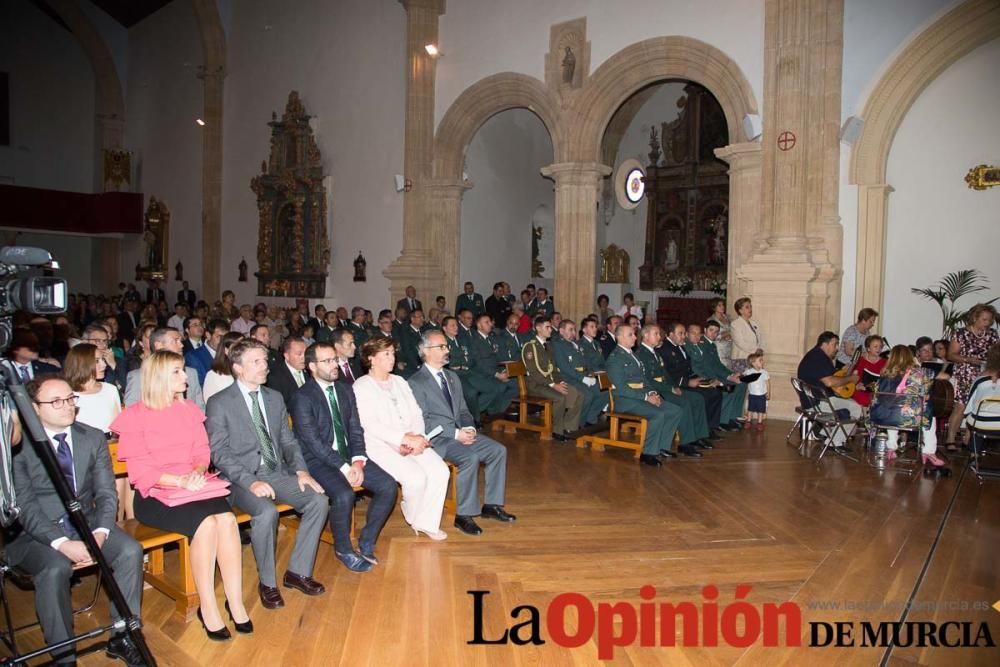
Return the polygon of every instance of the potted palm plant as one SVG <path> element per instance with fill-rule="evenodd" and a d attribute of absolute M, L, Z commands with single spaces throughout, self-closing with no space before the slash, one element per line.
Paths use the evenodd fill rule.
<path fill-rule="evenodd" d="M 967 310 L 956 308 L 956 302 L 964 296 L 989 289 L 988 284 L 988 278 L 977 269 L 966 269 L 949 273 L 940 280 L 936 286 L 925 288 L 911 288 L 911 292 L 922 296 L 937 303 L 942 312 L 942 338 L 949 341 L 954 331 L 963 321 Z M 992 303 L 996 297 L 984 303 Z"/>

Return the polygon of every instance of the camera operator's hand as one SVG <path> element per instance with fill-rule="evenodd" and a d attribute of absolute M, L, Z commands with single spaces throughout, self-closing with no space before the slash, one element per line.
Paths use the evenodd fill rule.
<path fill-rule="evenodd" d="M 86 547 L 85 543 L 79 540 L 68 540 L 59 545 L 58 550 L 74 563 L 79 564 L 90 562 L 91 558 L 90 554 Z"/>

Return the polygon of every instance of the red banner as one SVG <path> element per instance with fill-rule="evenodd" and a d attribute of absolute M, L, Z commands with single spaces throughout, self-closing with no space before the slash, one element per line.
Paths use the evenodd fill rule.
<path fill-rule="evenodd" d="M 119 233 L 141 233 L 143 226 L 143 193 L 125 193 L 115 192 L 90 194 L 6 185 L 0 185 L 0 225 L 24 229 L 69 232 L 88 234 Z"/>

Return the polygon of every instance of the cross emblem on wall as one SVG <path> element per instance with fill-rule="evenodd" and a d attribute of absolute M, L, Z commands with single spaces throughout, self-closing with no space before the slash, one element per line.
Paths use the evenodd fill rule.
<path fill-rule="evenodd" d="M 796 143 L 796 138 L 795 134 L 789 131 L 784 131 L 777 137 L 777 145 L 781 151 L 787 151 L 794 147 Z"/>

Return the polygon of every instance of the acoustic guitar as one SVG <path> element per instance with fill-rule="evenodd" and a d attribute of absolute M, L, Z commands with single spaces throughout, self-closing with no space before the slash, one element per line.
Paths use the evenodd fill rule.
<path fill-rule="evenodd" d="M 853 373 L 854 369 L 862 354 L 861 345 L 855 351 L 852 357 L 850 364 L 839 370 L 834 373 L 834 377 L 845 377 Z M 833 393 L 845 399 L 851 398 L 854 394 L 856 390 L 857 382 L 851 382 L 840 386 L 831 388 L 830 389 Z"/>

